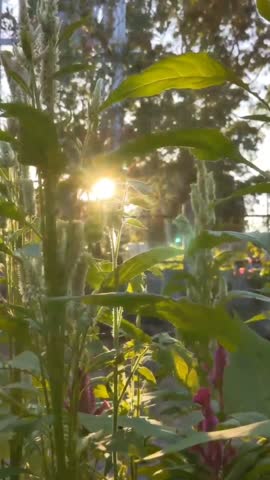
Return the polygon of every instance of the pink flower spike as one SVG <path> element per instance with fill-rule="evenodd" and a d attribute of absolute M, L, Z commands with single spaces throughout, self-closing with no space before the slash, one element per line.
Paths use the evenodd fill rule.
<path fill-rule="evenodd" d="M 95 413 L 96 407 L 96 400 L 93 388 L 91 385 L 91 379 L 89 374 L 83 373 L 80 369 L 79 373 L 80 377 L 80 394 L 78 407 L 78 411 L 82 413 L 93 414 Z"/>
<path fill-rule="evenodd" d="M 224 348 L 220 345 L 218 345 L 218 346 L 215 353 L 214 362 L 214 366 L 212 371 L 210 375 L 210 378 L 213 385 L 217 388 L 221 388 L 222 384 L 223 384 L 223 380 L 225 368 L 228 364 L 228 354 Z"/>
<path fill-rule="evenodd" d="M 111 410 L 111 408 L 112 408 L 110 403 L 109 402 L 105 400 L 100 407 L 98 407 L 95 411 L 95 415 L 101 415 L 106 411 Z"/>
<path fill-rule="evenodd" d="M 201 387 L 197 393 L 193 398 L 193 402 L 198 404 L 202 406 L 204 408 L 209 408 L 210 406 L 211 398 L 211 394 L 209 388 L 203 387 Z"/>

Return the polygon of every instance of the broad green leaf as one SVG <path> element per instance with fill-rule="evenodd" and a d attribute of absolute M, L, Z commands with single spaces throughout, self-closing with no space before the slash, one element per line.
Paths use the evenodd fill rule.
<path fill-rule="evenodd" d="M 248 195 L 265 194 L 269 194 L 270 192 L 270 182 L 264 182 L 253 185 L 250 185 L 237 190 L 233 192 L 230 196 L 219 199 L 214 204 L 218 205 L 228 201 L 234 198 L 239 198 Z"/>
<path fill-rule="evenodd" d="M 74 73 L 79 73 L 91 70 L 94 67 L 90 64 L 84 63 L 74 63 L 76 64 L 71 64 L 64 67 L 55 72 L 54 77 L 54 78 L 59 79 L 67 75 L 76 74 Z"/>
<path fill-rule="evenodd" d="M 270 22 L 270 0 L 256 0 L 256 3 L 257 9 L 259 13 L 266 21 Z"/>
<path fill-rule="evenodd" d="M 174 440 L 174 442 L 163 449 L 144 458 L 145 461 L 151 461 L 161 457 L 166 454 L 170 454 L 182 451 L 190 448 L 199 445 L 214 441 L 227 440 L 250 437 L 252 438 L 265 437 L 270 438 L 270 420 L 265 420 L 267 421 L 258 422 L 248 425 L 230 429 L 211 432 L 196 432 L 178 440 Z"/>
<path fill-rule="evenodd" d="M 86 304 L 99 305 L 111 307 L 122 307 L 127 311 L 134 313 L 138 312 L 144 315 L 162 319 L 172 324 L 178 329 L 183 332 L 187 332 L 198 338 L 204 339 L 215 338 L 229 350 L 241 349 L 242 351 L 249 352 L 251 348 L 257 347 L 262 349 L 266 348 L 269 349 L 269 344 L 263 339 L 259 337 L 237 318 L 230 316 L 222 306 L 210 307 L 203 305 L 192 303 L 185 299 L 180 301 L 176 301 L 169 298 L 157 295 L 143 294 L 113 293 L 105 293 L 86 296 L 81 298 Z M 59 297 L 57 301 L 67 301 L 67 299 Z"/>
<path fill-rule="evenodd" d="M 172 56 L 165 58 L 151 66 L 139 74 L 128 77 L 117 89 L 113 91 L 109 97 L 103 105 L 103 109 L 113 104 L 124 100 L 128 98 L 137 98 L 157 95 L 167 90 L 174 89 L 193 89 L 198 90 L 207 88 L 212 86 L 221 85 L 228 81 L 239 84 L 240 82 L 234 74 L 220 63 L 206 53 L 190 53 Z"/>
<path fill-rule="evenodd" d="M 232 142 L 217 129 L 204 129 L 195 128 L 191 129 L 185 129 L 163 132 L 159 132 L 142 136 L 125 144 L 118 149 L 108 154 L 108 160 L 117 162 L 138 156 L 144 156 L 152 152 L 157 149 L 171 147 L 181 147 L 193 149 L 195 154 L 199 155 L 202 159 L 215 161 L 224 158 L 229 158 L 238 163 L 246 163 L 250 166 L 250 163 L 242 157 L 237 148 Z"/>
<path fill-rule="evenodd" d="M 152 371 L 148 368 L 144 366 L 142 366 L 138 368 L 137 371 L 141 376 L 151 383 L 156 384 L 156 379 Z"/>
<path fill-rule="evenodd" d="M 65 163 L 65 159 L 58 142 L 56 126 L 48 115 L 44 112 L 22 103 L 0 103 L 0 108 L 3 112 L 3 116 L 8 117 L 13 117 L 17 119 L 19 123 L 20 129 L 18 145 L 19 153 L 19 159 L 22 164 L 36 166 L 48 169 L 57 172 L 62 169 Z"/>
<path fill-rule="evenodd" d="M 205 244 L 206 246 L 208 239 L 212 247 L 221 245 L 223 243 L 228 243 L 238 241 L 248 242 L 252 243 L 258 247 L 264 249 L 270 253 L 270 232 L 252 232 L 248 233 L 229 231 L 207 231 L 211 236 L 210 238 L 207 234 L 204 238 L 204 233 L 202 239 L 202 240 L 206 239 Z M 214 245 L 214 237 L 218 238 L 217 239 L 217 243 L 218 244 Z"/>
<path fill-rule="evenodd" d="M 255 121 L 260 121 L 264 123 L 269 123 L 270 121 L 270 116 L 263 114 L 255 114 L 253 115 L 249 115 L 242 117 L 243 119 Z"/>
<path fill-rule="evenodd" d="M 131 281 L 134 278 L 162 261 L 170 259 L 179 255 L 181 252 L 178 248 L 172 247 L 158 247 L 134 256 L 123 263 L 119 266 L 106 278 L 101 287 L 102 290 L 107 289 L 112 289 L 118 286 L 124 285 Z"/>
<path fill-rule="evenodd" d="M 59 43 L 65 42 L 70 39 L 77 30 L 88 25 L 89 23 L 90 17 L 88 16 L 86 16 L 66 26 L 61 33 L 59 39 Z"/>
<path fill-rule="evenodd" d="M 118 423 L 119 427 L 133 429 L 135 432 L 144 437 L 154 437 L 157 439 L 171 440 L 172 441 L 177 437 L 174 431 L 168 427 L 165 427 L 158 422 L 157 421 L 142 417 L 138 418 L 132 418 L 124 416 L 118 416 Z M 112 416 L 97 416 L 86 414 L 79 413 L 79 418 L 80 424 L 89 431 L 93 432 L 102 430 L 109 435 L 112 431 Z"/>
<path fill-rule="evenodd" d="M 12 219 L 13 220 L 20 221 L 24 221 L 25 216 L 22 210 L 13 203 L 12 202 L 4 201 L 0 201 L 0 216 Z"/>
<path fill-rule="evenodd" d="M 28 371 L 33 373 L 36 374 L 40 374 L 40 363 L 38 357 L 33 352 L 29 351 L 25 351 L 20 354 L 16 356 L 11 360 L 10 359 L 9 364 L 12 368 L 24 371 Z"/>

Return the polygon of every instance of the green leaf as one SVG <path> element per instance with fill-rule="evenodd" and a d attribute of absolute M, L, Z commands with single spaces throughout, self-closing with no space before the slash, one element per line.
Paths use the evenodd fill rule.
<path fill-rule="evenodd" d="M 151 383 L 156 384 L 156 380 L 154 375 L 151 370 L 144 366 L 142 366 L 138 368 L 137 371 L 141 376 Z"/>
<path fill-rule="evenodd" d="M 7 255 L 13 256 L 14 255 L 12 251 L 7 245 L 0 241 L 0 252 L 5 253 Z"/>
<path fill-rule="evenodd" d="M 249 115 L 242 117 L 243 119 L 255 121 L 260 121 L 264 123 L 269 123 L 270 121 L 270 116 L 263 114 L 255 114 L 253 115 Z"/>
<path fill-rule="evenodd" d="M 113 91 L 109 97 L 103 105 L 103 109 L 113 104 L 129 98 L 137 98 L 157 95 L 167 90 L 176 89 L 193 89 L 197 90 L 223 84 L 228 81 L 236 83 L 237 79 L 234 74 L 221 64 L 206 53 L 186 53 L 186 54 L 165 58 L 151 66 L 140 74 L 131 76 L 125 80 L 117 89 Z"/>
<path fill-rule="evenodd" d="M 268 303 L 270 303 L 270 297 L 254 292 L 250 291 L 240 290 L 232 290 L 228 293 L 227 298 L 229 300 L 236 298 L 243 298 L 260 301 Z"/>
<path fill-rule="evenodd" d="M 270 232 L 254 232 L 248 233 L 229 231 L 208 231 L 210 236 L 202 234 L 202 240 L 201 245 L 207 245 L 208 240 L 210 242 L 211 248 L 217 247 L 223 243 L 228 243 L 238 241 L 248 242 L 252 243 L 258 247 L 264 249 L 270 253 Z M 215 245 L 215 236 L 217 240 Z"/>
<path fill-rule="evenodd" d="M 22 77 L 16 72 L 10 69 L 6 69 L 7 73 L 7 74 L 21 89 L 26 95 L 31 96 L 31 90 L 30 88 Z"/>
<path fill-rule="evenodd" d="M 163 449 L 144 458 L 144 461 L 151 461 L 161 457 L 166 454 L 170 454 L 182 451 L 188 449 L 197 445 L 201 445 L 209 442 L 221 440 L 227 440 L 250 437 L 252 438 L 265 437 L 270 438 L 270 420 L 265 420 L 267 421 L 258 422 L 245 426 L 223 430 L 205 433 L 203 432 L 196 432 L 178 440 L 174 440 L 174 442 Z"/>
<path fill-rule="evenodd" d="M 179 380 L 193 392 L 194 392 L 198 389 L 199 385 L 199 379 L 197 373 L 195 369 L 190 367 L 183 357 L 176 352 L 177 351 L 172 351 L 174 366 L 176 374 Z"/>
<path fill-rule="evenodd" d="M 256 4 L 258 12 L 266 21 L 270 22 L 270 0 L 256 0 Z"/>
<path fill-rule="evenodd" d="M 264 321 L 269 318 L 268 317 L 265 313 L 261 313 L 261 314 L 256 315 L 249 319 L 250 320 L 245 321 L 246 324 L 254 323 L 262 321 Z"/>
<path fill-rule="evenodd" d="M 10 359 L 9 364 L 12 368 L 24 371 L 28 371 L 33 373 L 36 374 L 40 374 L 40 363 L 38 357 L 33 352 L 29 351 L 25 351 L 20 354 L 16 356 L 11 360 Z"/>
<path fill-rule="evenodd" d="M 144 156 L 159 148 L 176 147 L 181 147 L 193 149 L 195 154 L 203 160 L 216 161 L 225 158 L 229 158 L 237 163 L 243 163 L 252 165 L 249 161 L 245 160 L 239 152 L 236 146 L 225 136 L 218 129 L 200 129 L 186 129 L 163 132 L 159 132 L 142 136 L 125 144 L 115 151 L 102 158 L 107 158 L 110 163 L 114 161 L 118 163 L 122 159 L 126 161 L 130 158 L 138 156 Z"/>
<path fill-rule="evenodd" d="M 44 112 L 22 103 L 0 103 L 0 109 L 4 112 L 2 116 L 9 117 L 13 117 L 17 119 L 20 125 L 19 144 L 19 159 L 22 164 L 36 166 L 50 169 L 56 172 L 62 169 L 65 163 L 65 159 L 58 142 L 56 126 L 48 115 Z"/>
<path fill-rule="evenodd" d="M 54 77 L 54 78 L 59 79 L 63 77 L 64 76 L 82 72 L 88 71 L 92 69 L 94 67 L 90 64 L 84 63 L 74 63 L 76 64 L 71 64 L 64 67 L 55 72 Z"/>
<path fill-rule="evenodd" d="M 79 20 L 75 21 L 72 23 L 66 26 L 61 33 L 59 39 L 59 44 L 63 42 L 65 42 L 71 38 L 76 31 L 80 28 L 89 24 L 90 16 L 87 16 L 83 17 Z"/>
<path fill-rule="evenodd" d="M 219 199 L 214 204 L 218 205 L 223 203 L 229 201 L 234 198 L 239 198 L 248 195 L 265 194 L 269 194 L 270 192 L 270 182 L 264 182 L 253 185 L 250 185 L 237 190 L 233 192 L 230 196 Z"/>
<path fill-rule="evenodd" d="M 6 201 L 0 201 L 0 216 L 14 220 L 19 221 L 24 221 L 25 216 L 22 210 L 15 205 L 14 203 Z"/>
<path fill-rule="evenodd" d="M 86 304 L 99 305 L 110 307 L 122 307 L 132 313 L 139 313 L 143 315 L 160 318 L 172 324 L 181 331 L 190 333 L 196 338 L 204 339 L 215 338 L 229 350 L 241 349 L 243 351 L 249 351 L 256 346 L 262 349 L 266 348 L 270 351 L 268 342 L 259 337 L 237 318 L 230 316 L 222 306 L 218 305 L 214 307 L 210 307 L 190 302 L 186 299 L 177 301 L 159 295 L 141 294 L 115 293 L 103 293 L 80 297 Z M 67 301 L 67 299 L 59 297 L 57 301 Z"/>
<path fill-rule="evenodd" d="M 164 427 L 156 421 L 146 418 L 142 417 L 138 418 L 132 418 L 124 416 L 118 416 L 118 423 L 119 427 L 133 429 L 135 432 L 144 437 L 154 437 L 158 439 L 171 440 L 175 439 L 176 435 L 173 430 L 168 427 Z M 84 428 L 90 432 L 100 431 L 102 430 L 108 434 L 112 433 L 112 416 L 96 416 L 87 414 L 79 413 L 79 420 L 81 424 Z"/>
<path fill-rule="evenodd" d="M 146 252 L 136 255 L 120 265 L 106 278 L 101 287 L 101 289 L 113 289 L 117 285 L 119 286 L 124 285 L 131 281 L 134 278 L 162 261 L 170 259 L 179 255 L 181 252 L 178 248 L 172 247 L 157 247 Z"/>

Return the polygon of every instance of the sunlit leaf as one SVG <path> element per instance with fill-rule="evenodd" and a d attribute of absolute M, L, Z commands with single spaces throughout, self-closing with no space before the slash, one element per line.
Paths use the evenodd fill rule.
<path fill-rule="evenodd" d="M 240 80 L 228 69 L 221 64 L 206 53 L 190 53 L 172 56 L 165 58 L 151 66 L 139 74 L 128 77 L 109 97 L 103 105 L 104 108 L 128 98 L 135 98 L 158 95 L 166 90 L 175 89 L 193 89 L 197 90 L 223 84 L 228 81 L 239 84 Z"/>
<path fill-rule="evenodd" d="M 178 256 L 181 252 L 178 248 L 172 247 L 158 247 L 145 252 L 141 253 L 129 259 L 117 267 L 108 277 L 104 282 L 101 287 L 101 289 L 113 289 L 117 285 L 124 285 L 131 281 L 134 278 L 152 267 L 157 264 L 165 260 Z"/>
<path fill-rule="evenodd" d="M 139 219 L 135 218 L 127 218 L 129 219 L 125 220 L 125 224 L 134 228 L 142 229 L 145 230 L 146 228 L 145 226 Z"/>
<path fill-rule="evenodd" d="M 156 384 L 156 380 L 154 375 L 152 371 L 148 368 L 144 366 L 142 366 L 138 368 L 137 371 L 141 376 L 151 383 Z"/>

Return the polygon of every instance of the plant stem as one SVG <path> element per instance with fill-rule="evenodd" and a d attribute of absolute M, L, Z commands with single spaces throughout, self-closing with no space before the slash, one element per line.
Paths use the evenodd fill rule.
<path fill-rule="evenodd" d="M 52 403 L 52 407 L 54 418 L 54 428 L 56 463 L 57 469 L 56 480 L 63 480 L 66 476 L 65 441 L 63 423 L 64 385 L 64 340 L 66 313 L 66 307 L 64 302 L 53 302 L 49 297 L 62 296 L 66 296 L 66 284 L 61 264 L 58 259 L 57 250 L 56 207 L 56 189 L 57 177 L 47 171 L 44 176 L 44 198 L 45 230 L 43 240 L 43 244 L 45 275 L 48 299 L 47 308 L 47 361 Z"/>

